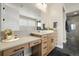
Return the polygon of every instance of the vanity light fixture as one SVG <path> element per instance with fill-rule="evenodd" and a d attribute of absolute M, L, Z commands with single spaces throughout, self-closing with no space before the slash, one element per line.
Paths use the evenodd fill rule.
<path fill-rule="evenodd" d="M 46 12 L 47 4 L 45 3 L 38 3 L 34 5 L 37 6 L 35 7 L 42 11 L 45 12 Z"/>

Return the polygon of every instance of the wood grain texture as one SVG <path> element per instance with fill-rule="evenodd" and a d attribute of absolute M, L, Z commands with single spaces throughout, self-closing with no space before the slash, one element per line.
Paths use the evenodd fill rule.
<path fill-rule="evenodd" d="M 2 50 L 0 53 L 0 56 L 2 56 Z"/>
<path fill-rule="evenodd" d="M 9 49 L 3 51 L 3 55 L 5 56 L 9 56 L 21 51 L 25 49 L 26 48 L 28 48 L 28 44 L 22 44 L 24 45 L 20 45 Z"/>
<path fill-rule="evenodd" d="M 37 41 L 30 42 L 30 48 L 41 43 L 41 40 L 35 40 Z"/>
<path fill-rule="evenodd" d="M 57 33 L 55 32 L 53 33 L 47 34 L 40 36 L 41 40 L 41 44 L 38 50 L 39 51 L 42 53 L 39 55 L 44 56 L 48 55 L 54 48 L 55 48 L 57 40 Z M 31 50 L 34 52 L 33 50 L 37 50 L 35 49 Z M 36 37 L 38 36 L 36 35 L 35 35 Z"/>

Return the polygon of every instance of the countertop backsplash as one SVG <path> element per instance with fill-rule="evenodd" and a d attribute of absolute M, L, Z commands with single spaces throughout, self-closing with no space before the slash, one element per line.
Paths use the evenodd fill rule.
<path fill-rule="evenodd" d="M 16 37 L 21 37 L 30 35 L 31 32 L 36 31 L 36 27 L 32 26 L 20 26 L 20 30 L 18 31 L 14 31 L 14 35 L 18 36 Z M 3 36 L 0 31 L 0 43 L 2 41 L 3 37 Z"/>
<path fill-rule="evenodd" d="M 16 33 L 14 34 L 20 37 L 23 36 L 30 35 L 31 32 L 36 31 L 36 27 L 30 26 L 32 27 L 27 26 L 29 27 L 24 26 L 20 26 L 20 30 L 18 31 L 13 32 Z"/>

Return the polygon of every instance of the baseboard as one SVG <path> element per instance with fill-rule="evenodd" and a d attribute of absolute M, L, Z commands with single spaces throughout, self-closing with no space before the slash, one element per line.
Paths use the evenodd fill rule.
<path fill-rule="evenodd" d="M 63 45 L 56 45 L 56 47 L 63 49 Z"/>

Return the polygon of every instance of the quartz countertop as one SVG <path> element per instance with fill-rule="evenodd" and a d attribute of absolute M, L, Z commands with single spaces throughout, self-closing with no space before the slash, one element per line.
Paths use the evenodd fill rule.
<path fill-rule="evenodd" d="M 39 36 L 43 35 L 53 33 L 55 32 L 52 30 L 45 30 L 41 31 L 37 31 L 30 33 L 36 35 L 41 35 Z"/>
<path fill-rule="evenodd" d="M 42 39 L 37 37 L 31 36 L 26 36 L 22 37 L 24 36 L 20 37 L 20 39 L 15 41 L 9 42 L 0 42 L 0 51 L 8 49 L 19 45 L 31 42 L 37 40 Z"/>

